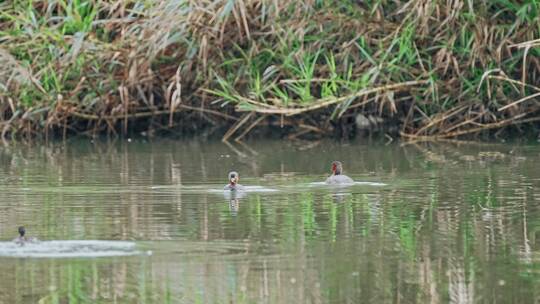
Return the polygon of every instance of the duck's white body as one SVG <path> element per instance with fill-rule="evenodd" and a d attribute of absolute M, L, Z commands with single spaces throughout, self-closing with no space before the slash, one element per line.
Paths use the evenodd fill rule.
<path fill-rule="evenodd" d="M 350 184 L 354 183 L 353 179 L 345 175 L 340 174 L 338 175 L 332 175 L 326 179 L 325 183 L 328 184 L 334 184 L 332 185 L 339 184 Z"/>

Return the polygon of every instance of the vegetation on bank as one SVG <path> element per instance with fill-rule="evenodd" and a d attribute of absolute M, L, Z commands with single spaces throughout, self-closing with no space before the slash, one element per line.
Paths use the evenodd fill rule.
<path fill-rule="evenodd" d="M 137 0 L 115 1 L 89 0 L 8 0 L 0 3 L 0 127 L 2 137 L 81 133 L 92 135 L 104 133 L 115 134 L 132 131 L 153 133 L 157 130 L 200 130 L 208 127 L 229 128 L 224 137 L 240 139 L 259 126 L 284 127 L 292 137 L 333 135 L 350 136 L 370 116 L 398 127 L 397 132 L 406 138 L 449 138 L 481 133 L 487 130 L 522 130 L 523 126 L 538 128 L 540 119 L 540 1 L 437 1 L 429 0 L 395 1 L 309 0 L 171 0 L 157 1 Z"/>

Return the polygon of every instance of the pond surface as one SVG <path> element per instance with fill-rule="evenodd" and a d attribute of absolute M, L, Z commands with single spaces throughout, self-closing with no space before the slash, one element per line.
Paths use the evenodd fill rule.
<path fill-rule="evenodd" d="M 231 145 L 214 142 L 159 140 L 153 142 L 104 142 L 76 141 L 60 144 L 26 146 L 14 144 L 0 149 L 0 241 L 7 242 L 16 237 L 18 225 L 25 225 L 28 235 L 37 237 L 55 250 L 54 240 L 65 244 L 79 244 L 71 241 L 114 241 L 120 244 L 134 244 L 142 254 L 48 256 L 0 255 L 0 303 L 390 303 L 540 303 L 540 214 L 540 145 L 461 144 L 447 143 L 435 144 L 309 143 L 263 141 Z M 361 184 L 344 188 L 328 188 L 316 183 L 327 178 L 332 160 L 342 160 L 345 172 Z M 225 196 L 221 190 L 231 169 L 240 172 L 240 183 L 256 189 L 238 197 Z"/>

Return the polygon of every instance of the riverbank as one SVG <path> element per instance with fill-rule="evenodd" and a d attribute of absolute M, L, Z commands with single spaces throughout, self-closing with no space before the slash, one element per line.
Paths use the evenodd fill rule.
<path fill-rule="evenodd" d="M 190 134 L 221 132 L 224 139 L 243 139 L 252 132 L 277 130 L 290 138 L 315 137 L 352 137 L 375 130 L 411 139 L 453 138 L 483 135 L 508 136 L 538 133 L 540 117 L 540 60 L 540 23 L 538 2 L 532 0 L 517 4 L 502 1 L 439 3 L 427 1 L 356 3 L 352 1 L 321 0 L 300 2 L 291 0 L 277 1 L 260 0 L 224 1 L 134 1 L 100 2 L 78 1 L 8 1 L 0 4 L 0 118 L 2 137 L 38 137 L 140 133 L 148 135 L 171 132 Z"/>

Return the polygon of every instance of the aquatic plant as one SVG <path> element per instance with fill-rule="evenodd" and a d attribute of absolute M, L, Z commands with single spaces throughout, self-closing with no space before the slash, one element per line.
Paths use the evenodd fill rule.
<path fill-rule="evenodd" d="M 414 139 L 456 137 L 525 124 L 538 127 L 540 108 L 535 101 L 540 96 L 539 79 L 540 29 L 539 2 L 535 0 L 513 3 L 506 1 L 473 2 L 389 1 L 311 0 L 307 1 L 231 0 L 102 1 L 84 0 L 11 0 L 0 3 L 0 118 L 3 136 L 26 136 L 79 133 L 91 135 L 124 133 L 135 131 L 150 134 L 160 130 L 198 130 L 215 125 L 229 128 L 224 137 L 240 140 L 258 126 L 286 126 L 292 138 L 304 135 L 323 136 L 340 131 L 344 137 L 355 130 L 355 117 L 375 117 L 398 127 L 401 136 Z"/>

